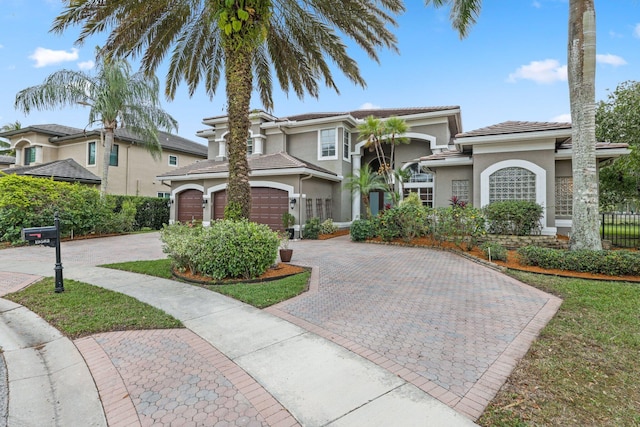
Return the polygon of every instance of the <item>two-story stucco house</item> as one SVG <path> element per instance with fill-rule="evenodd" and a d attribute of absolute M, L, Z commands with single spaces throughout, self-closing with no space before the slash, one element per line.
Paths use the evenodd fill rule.
<path fill-rule="evenodd" d="M 87 130 L 52 124 L 29 126 L 21 129 L 4 132 L 0 135 L 9 139 L 12 148 L 16 153 L 15 164 L 2 172 L 43 177 L 52 177 L 56 180 L 78 182 L 100 186 L 102 173 L 103 135 L 99 130 Z M 107 192 L 111 194 L 168 197 L 171 189 L 155 179 L 157 175 L 206 158 L 207 154 L 207 146 L 164 132 L 159 132 L 159 138 L 162 149 L 161 159 L 155 160 L 143 145 L 141 139 L 126 129 L 117 129 L 113 147 L 110 154 L 109 178 Z"/>
<path fill-rule="evenodd" d="M 394 116 L 403 118 L 410 127 L 405 136 L 410 142 L 396 146 L 394 169 L 409 169 L 410 179 L 396 185 L 403 196 L 416 191 L 424 204 L 430 206 L 448 206 L 453 195 L 480 207 L 496 200 L 523 199 L 536 201 L 544 207 L 543 234 L 555 234 L 559 230 L 566 233 L 571 224 L 571 124 L 562 123 L 508 122 L 466 133 L 462 132 L 460 107 L 456 106 L 443 107 L 361 110 L 341 113 L 313 113 L 279 118 L 264 112 L 252 113 L 247 145 L 252 191 L 252 220 L 268 224 L 275 229 L 282 229 L 281 219 L 283 212 L 291 212 L 296 218 L 297 228 L 309 218 L 331 219 L 339 223 L 347 223 L 360 217 L 362 208 L 359 195 L 352 195 L 342 187 L 346 177 L 368 164 L 375 171 L 379 166 L 376 155 L 365 147 L 365 143 L 357 132 L 357 127 L 368 115 L 383 118 Z M 221 116 L 203 119 L 208 129 L 200 131 L 198 135 L 208 140 L 208 159 L 161 174 L 158 179 L 171 183 L 172 221 L 202 220 L 206 224 L 223 216 L 228 169 L 226 153 L 227 117 Z M 599 143 L 596 156 L 600 162 L 629 153 L 627 145 Z M 382 192 L 371 193 L 372 214 L 376 214 L 388 200 Z"/>

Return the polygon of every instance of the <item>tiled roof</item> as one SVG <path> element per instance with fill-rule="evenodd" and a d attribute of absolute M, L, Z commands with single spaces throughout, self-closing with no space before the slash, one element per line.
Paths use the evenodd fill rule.
<path fill-rule="evenodd" d="M 0 164 L 15 164 L 15 157 L 12 156 L 0 155 Z"/>
<path fill-rule="evenodd" d="M 571 123 L 549 122 L 510 121 L 506 121 L 501 123 L 458 134 L 454 137 L 458 138 L 496 135 L 520 133 L 545 131 L 571 129 Z"/>
<path fill-rule="evenodd" d="M 23 133 L 32 132 L 44 133 L 51 136 L 50 141 L 57 142 L 68 139 L 83 138 L 89 135 L 100 135 L 100 130 L 93 129 L 87 130 L 67 126 L 52 124 L 45 124 L 43 125 L 34 125 L 16 130 L 0 133 L 0 136 L 11 136 Z M 206 157 L 208 153 L 208 147 L 198 143 L 167 132 L 158 131 L 158 137 L 162 148 L 196 155 Z M 119 128 L 115 130 L 116 138 L 133 142 L 142 142 L 141 138 L 126 128 Z"/>
<path fill-rule="evenodd" d="M 596 150 L 618 149 L 622 148 L 623 149 L 629 148 L 629 144 L 625 143 L 598 142 L 596 144 Z M 557 150 L 565 150 L 572 149 L 572 139 L 570 138 L 557 145 Z"/>
<path fill-rule="evenodd" d="M 466 159 L 471 157 L 468 153 L 463 153 L 459 151 L 443 150 L 443 151 L 419 158 L 421 159 L 418 160 L 423 161 L 448 160 L 453 159 Z"/>
<path fill-rule="evenodd" d="M 301 121 L 346 115 L 350 115 L 357 119 L 363 119 L 369 116 L 373 116 L 377 118 L 387 118 L 393 116 L 401 116 L 450 110 L 461 108 L 458 106 L 439 106 L 435 107 L 396 108 L 384 109 L 366 109 L 343 112 L 305 113 L 307 114 L 294 115 L 280 118 L 281 121 Z"/>
<path fill-rule="evenodd" d="M 44 133 L 53 136 L 67 136 L 69 135 L 83 133 L 85 130 L 77 128 L 62 125 L 52 124 L 41 124 L 39 125 L 33 125 L 23 128 L 0 133 L 0 136 L 5 136 L 5 137 L 23 133 L 32 132 Z"/>
<path fill-rule="evenodd" d="M 70 158 L 68 159 L 55 161 L 37 165 L 16 167 L 3 170 L 3 172 L 10 174 L 25 175 L 37 177 L 52 177 L 56 180 L 60 181 L 83 182 L 81 183 L 99 184 L 102 179 L 90 172 L 79 164 L 74 160 Z"/>
<path fill-rule="evenodd" d="M 158 131 L 158 139 L 163 149 L 167 149 L 194 154 L 206 157 L 208 153 L 208 148 L 204 145 L 195 142 L 181 137 L 180 136 L 162 131 Z M 115 130 L 116 138 L 126 139 L 135 142 L 142 142 L 141 138 L 126 128 L 120 128 Z"/>
<path fill-rule="evenodd" d="M 282 152 L 255 156 L 249 156 L 248 161 L 250 170 L 254 171 L 261 170 L 270 170 L 300 168 L 305 168 L 328 174 L 335 175 L 335 173 Z M 228 172 L 228 161 L 205 160 L 196 162 L 190 165 L 159 175 L 159 177 L 222 173 Z"/>

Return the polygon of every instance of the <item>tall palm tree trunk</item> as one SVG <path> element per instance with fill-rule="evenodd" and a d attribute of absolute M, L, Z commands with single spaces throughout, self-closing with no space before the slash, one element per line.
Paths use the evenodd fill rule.
<path fill-rule="evenodd" d="M 229 173 L 227 193 L 227 209 L 224 217 L 235 219 L 242 218 L 249 218 L 251 205 L 251 201 L 249 177 L 249 169 L 247 157 L 247 140 L 250 126 L 249 113 L 252 90 L 252 50 L 247 46 L 238 46 L 229 40 L 225 45 L 225 61 L 226 89 L 228 109 L 229 136 L 228 141 L 229 165 Z"/>
<path fill-rule="evenodd" d="M 598 183 L 595 150 L 595 63 L 596 57 L 595 12 L 593 0 L 570 0 L 568 54 L 568 71 L 572 124 L 573 151 L 572 155 L 573 179 L 573 220 L 570 244 L 572 249 L 602 249 L 599 234 L 598 195 Z"/>
<path fill-rule="evenodd" d="M 111 153 L 114 141 L 115 128 L 116 124 L 112 122 L 104 122 L 104 137 L 103 146 L 102 169 L 101 185 L 100 194 L 103 199 L 106 194 L 108 186 L 108 177 L 110 162 Z"/>

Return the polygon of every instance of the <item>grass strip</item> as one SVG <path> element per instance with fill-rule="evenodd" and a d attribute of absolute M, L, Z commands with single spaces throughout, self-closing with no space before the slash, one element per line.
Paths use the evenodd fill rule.
<path fill-rule="evenodd" d="M 74 280 L 64 279 L 65 291 L 61 293 L 54 293 L 55 283 L 54 278 L 45 278 L 22 290 L 3 297 L 26 307 L 37 314 L 59 330 L 65 335 L 73 339 L 97 333 L 114 331 L 177 328 L 183 327 L 181 322 L 161 310 L 126 295 Z"/>
<path fill-rule="evenodd" d="M 557 314 L 543 330 L 526 355 L 519 363 L 501 390 L 477 422 L 485 426 L 565 425 L 594 426 L 640 426 L 640 365 L 638 361 L 640 354 L 640 286 L 634 283 L 599 281 L 558 277 L 511 271 L 515 278 L 547 292 L 560 296 L 564 301 Z"/>
<path fill-rule="evenodd" d="M 306 272 L 280 279 L 254 283 L 237 283 L 225 285 L 197 285 L 230 297 L 259 308 L 265 308 L 296 296 L 307 290 L 310 273 Z M 103 265 L 102 267 L 112 268 L 164 278 L 173 278 L 171 271 L 171 260 L 167 259 L 144 261 L 137 261 Z"/>
<path fill-rule="evenodd" d="M 205 286 L 206 288 L 259 308 L 264 308 L 292 298 L 307 290 L 308 281 L 310 276 L 310 272 L 305 272 L 281 279 L 271 281 L 254 283 L 241 283 L 225 285 L 211 285 Z"/>

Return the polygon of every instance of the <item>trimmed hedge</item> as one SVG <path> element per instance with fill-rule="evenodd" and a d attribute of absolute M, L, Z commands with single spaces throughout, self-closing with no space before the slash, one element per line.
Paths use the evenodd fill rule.
<path fill-rule="evenodd" d="M 617 250 L 603 250 L 599 251 L 585 250 L 577 250 L 573 251 L 545 248 L 534 246 L 527 246 L 517 250 L 521 263 L 525 265 L 538 266 L 544 268 L 557 269 L 598 274 L 615 275 L 640 275 L 640 252 Z"/>
<path fill-rule="evenodd" d="M 169 209 L 164 199 L 149 197 L 107 195 L 103 200 L 97 189 L 83 184 L 60 182 L 47 178 L 39 178 L 0 173 L 0 241 L 15 243 L 21 242 L 21 228 L 53 225 L 54 213 L 59 212 L 62 236 L 79 236 L 95 233 L 119 233 L 137 230 L 144 228 L 159 229 L 169 220 Z"/>
<path fill-rule="evenodd" d="M 250 279 L 262 275 L 276 260 L 280 239 L 277 233 L 270 230 L 268 226 L 251 222 L 244 219 L 238 221 L 228 220 L 216 220 L 208 227 L 190 224 L 176 224 L 165 226 L 161 232 L 161 239 L 164 244 L 163 250 L 172 259 L 174 267 L 184 271 L 188 269 L 191 273 L 206 276 L 218 280 L 229 278 L 239 278 Z"/>

